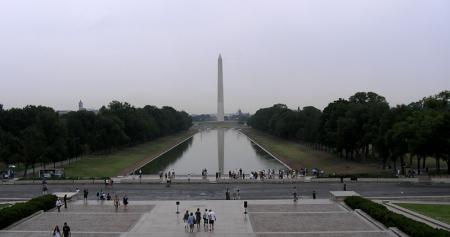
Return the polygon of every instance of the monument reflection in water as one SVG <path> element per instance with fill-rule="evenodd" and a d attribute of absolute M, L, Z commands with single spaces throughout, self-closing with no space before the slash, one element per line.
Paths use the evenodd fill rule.
<path fill-rule="evenodd" d="M 142 168 L 143 174 L 157 174 L 161 171 L 165 172 L 174 170 L 176 174 L 186 175 L 189 174 L 201 174 L 202 169 L 207 169 L 209 174 L 214 175 L 216 171 L 226 173 L 231 170 L 243 169 L 245 173 L 266 169 L 280 169 L 285 167 L 249 140 L 247 136 L 234 129 L 207 129 L 196 134 L 190 139 L 176 147 Z"/>

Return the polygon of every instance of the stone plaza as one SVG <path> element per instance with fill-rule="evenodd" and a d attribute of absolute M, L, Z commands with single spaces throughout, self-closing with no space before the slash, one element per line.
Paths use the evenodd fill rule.
<path fill-rule="evenodd" d="M 353 237 L 372 237 L 397 236 L 392 231 L 381 226 L 368 217 L 350 209 L 343 204 L 326 199 L 302 199 L 295 203 L 291 200 L 281 199 L 283 200 L 248 200 L 248 214 L 244 213 L 243 200 L 209 200 L 181 201 L 179 207 L 180 214 L 176 214 L 177 207 L 175 201 L 132 201 L 127 207 L 121 206 L 116 211 L 112 201 L 104 201 L 90 200 L 86 203 L 80 199 L 69 203 L 67 209 L 62 208 L 59 214 L 56 209 L 40 213 L 18 223 L 0 232 L 0 236 L 10 237 L 41 236 L 50 236 L 55 225 L 63 226 L 64 221 L 68 223 L 72 231 L 72 236 L 90 236 L 111 237 L 116 236 L 129 237 L 160 236 L 164 237 L 191 236 L 232 236 L 241 237 L 265 236 L 332 237 L 348 236 Z M 203 214 L 205 209 L 211 209 L 216 213 L 217 219 L 214 231 L 205 230 L 202 223 L 200 229 L 195 228 L 194 234 L 185 231 L 183 220 L 183 213 L 187 210 L 194 213 L 198 207 Z"/>

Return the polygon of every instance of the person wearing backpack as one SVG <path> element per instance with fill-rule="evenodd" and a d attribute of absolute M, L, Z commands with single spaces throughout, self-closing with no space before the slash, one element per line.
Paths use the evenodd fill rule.
<path fill-rule="evenodd" d="M 204 229 L 207 230 L 208 228 L 208 223 L 209 225 L 208 220 L 208 209 L 205 209 L 205 212 L 203 213 Z"/>
<path fill-rule="evenodd" d="M 184 215 L 183 220 L 183 221 L 185 225 L 185 230 L 186 232 L 188 228 L 188 224 L 189 212 L 187 209 Z"/>
<path fill-rule="evenodd" d="M 195 217 L 197 228 L 198 231 L 200 228 L 201 217 L 201 213 L 199 208 L 197 208 L 197 211 L 195 213 Z"/>

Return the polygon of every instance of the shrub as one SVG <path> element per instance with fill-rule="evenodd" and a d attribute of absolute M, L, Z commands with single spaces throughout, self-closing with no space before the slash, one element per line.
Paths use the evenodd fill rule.
<path fill-rule="evenodd" d="M 46 211 L 54 207 L 57 199 L 56 195 L 44 195 L 30 200 L 26 202 L 22 203 L 17 203 L 11 206 L 1 209 L 0 210 L 0 230 L 18 221 L 39 211 L 42 210 Z"/>
<path fill-rule="evenodd" d="M 450 233 L 444 230 L 438 229 L 433 228 L 421 222 L 416 221 L 399 214 L 393 212 L 389 210 L 384 206 L 380 204 L 376 203 L 364 198 L 360 197 L 352 196 L 354 197 L 347 197 L 344 201 L 347 205 L 353 209 L 360 209 L 362 210 L 376 220 L 388 227 L 396 227 L 407 234 L 412 237 L 450 237 Z"/>

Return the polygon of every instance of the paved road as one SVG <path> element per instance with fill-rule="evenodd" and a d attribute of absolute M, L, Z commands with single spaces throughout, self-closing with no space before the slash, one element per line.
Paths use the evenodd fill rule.
<path fill-rule="evenodd" d="M 237 186 L 233 184 L 174 184 L 170 187 L 160 184 L 115 184 L 113 188 L 108 187 L 106 190 L 103 185 L 69 185 L 49 184 L 49 192 L 62 192 L 73 191 L 77 188 L 81 189 L 88 188 L 89 192 L 89 199 L 96 199 L 95 193 L 101 189 L 107 192 L 120 194 L 125 193 L 129 196 L 130 200 L 181 200 L 224 199 L 226 187 L 233 189 Z M 450 195 L 450 184 L 433 184 L 411 183 L 347 183 L 347 190 L 355 191 L 364 196 L 429 196 Z M 272 184 L 258 183 L 256 184 L 238 184 L 241 191 L 241 199 L 290 199 L 293 184 Z M 12 198 L 31 198 L 40 195 L 42 187 L 37 185 L 0 185 L 0 200 Z M 314 189 L 318 198 L 328 198 L 329 191 L 336 190 L 342 190 L 343 185 L 339 183 L 301 183 L 296 185 L 301 195 L 310 198 Z"/>

